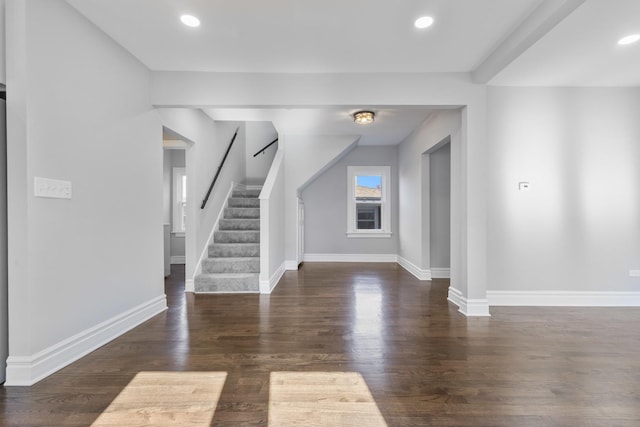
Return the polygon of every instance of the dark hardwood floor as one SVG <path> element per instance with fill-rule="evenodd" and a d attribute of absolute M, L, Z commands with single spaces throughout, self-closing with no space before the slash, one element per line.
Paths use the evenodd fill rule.
<path fill-rule="evenodd" d="M 216 426 L 266 426 L 268 417 L 270 373 L 283 371 L 356 372 L 363 376 L 388 426 L 640 426 L 640 309 L 580 308 L 492 308 L 492 318 L 466 318 L 446 300 L 448 281 L 420 282 L 396 264 L 306 264 L 297 272 L 287 272 L 272 295 L 195 295 L 183 293 L 183 270 L 176 265 L 166 285 L 169 310 L 33 386 L 0 388 L 0 426 L 89 426 L 139 371 L 224 371 L 228 374 L 212 423 Z"/>

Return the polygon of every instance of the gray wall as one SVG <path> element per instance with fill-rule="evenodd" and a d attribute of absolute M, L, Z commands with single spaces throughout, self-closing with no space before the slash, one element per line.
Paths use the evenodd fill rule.
<path fill-rule="evenodd" d="M 398 226 L 398 150 L 397 146 L 381 146 L 377 147 L 357 147 L 325 172 L 303 190 L 301 195 L 305 205 L 305 254 L 397 254 L 398 246 L 397 242 Z M 393 234 L 391 238 L 347 238 L 347 166 L 391 166 L 390 182 L 391 214 L 391 230 Z"/>
<path fill-rule="evenodd" d="M 640 130 L 640 88 L 506 88 L 489 87 L 488 92 L 489 119 L 488 124 L 489 145 L 488 160 L 488 258 L 489 290 L 618 291 L 639 291 L 640 279 L 629 277 L 629 269 L 640 269 Z M 520 191 L 517 184 L 523 180 L 531 183 L 528 191 Z"/>
<path fill-rule="evenodd" d="M 94 341 L 76 338 L 99 335 L 91 328 L 103 328 L 105 324 L 147 306 L 145 316 L 167 307 L 164 298 L 162 222 L 162 125 L 150 102 L 149 70 L 120 46 L 62 1 L 10 2 L 7 9 L 7 77 L 11 85 L 6 103 L 15 107 L 7 109 L 7 151 L 9 243 L 10 355 L 6 381 L 14 385 L 29 383 L 59 366 L 61 354 L 65 364 Z M 71 181 L 72 200 L 33 197 L 34 176 Z M 109 333 L 118 333 L 121 323 L 116 322 Z M 126 260 L 105 267 L 105 260 Z M 74 337 L 73 346 L 66 341 Z M 24 361 L 37 361 L 26 365 Z"/>
<path fill-rule="evenodd" d="M 429 154 L 430 216 L 430 235 L 431 239 L 430 246 L 430 268 L 450 268 L 450 241 L 451 187 L 451 144 L 448 143 L 440 148 Z"/>

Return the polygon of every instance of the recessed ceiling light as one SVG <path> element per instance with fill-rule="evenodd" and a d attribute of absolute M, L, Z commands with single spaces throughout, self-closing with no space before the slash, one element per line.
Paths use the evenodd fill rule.
<path fill-rule="evenodd" d="M 624 37 L 619 40 L 618 43 L 620 45 L 626 45 L 634 43 L 639 41 L 640 39 L 640 34 L 633 34 Z"/>
<path fill-rule="evenodd" d="M 185 14 L 180 17 L 181 22 L 185 25 L 189 26 L 190 27 L 196 27 L 200 26 L 200 20 L 196 17 L 192 15 Z"/>
<path fill-rule="evenodd" d="M 431 26 L 433 24 L 434 20 L 432 17 L 428 16 L 424 16 L 417 19 L 414 24 L 416 28 L 420 29 L 424 29 Z"/>

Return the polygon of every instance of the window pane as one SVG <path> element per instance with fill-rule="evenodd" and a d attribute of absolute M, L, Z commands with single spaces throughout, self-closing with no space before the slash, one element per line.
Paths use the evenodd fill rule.
<path fill-rule="evenodd" d="M 382 198 L 382 176 L 376 175 L 366 175 L 362 176 L 356 176 L 355 196 L 357 201 L 380 201 Z"/>
<path fill-rule="evenodd" d="M 360 203 L 356 205 L 356 228 L 359 230 L 381 230 L 381 204 L 366 203 L 362 204 Z"/>

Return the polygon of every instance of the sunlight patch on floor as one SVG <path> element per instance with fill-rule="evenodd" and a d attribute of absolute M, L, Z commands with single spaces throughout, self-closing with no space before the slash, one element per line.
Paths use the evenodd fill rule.
<path fill-rule="evenodd" d="M 226 372 L 140 372 L 133 379 L 122 391 L 92 425 L 92 427 L 121 426 L 155 426 L 159 427 L 180 425 L 197 427 L 210 425 L 222 390 L 227 376 Z"/>
<path fill-rule="evenodd" d="M 336 427 L 350 426 L 387 427 L 386 423 L 375 402 L 364 379 L 359 373 L 353 372 L 272 372 L 270 379 L 269 426 L 274 427 L 302 426 L 311 427 L 327 426 Z"/>

